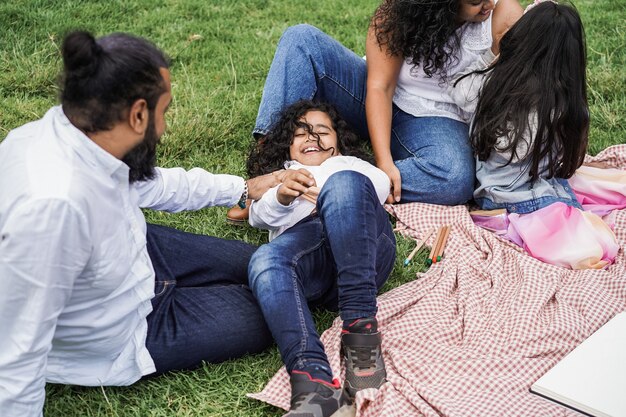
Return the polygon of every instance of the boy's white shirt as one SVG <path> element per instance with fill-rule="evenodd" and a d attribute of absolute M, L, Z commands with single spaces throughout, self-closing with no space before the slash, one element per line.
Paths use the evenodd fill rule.
<path fill-rule="evenodd" d="M 268 239 L 272 240 L 310 214 L 315 209 L 315 205 L 301 197 L 296 198 L 291 204 L 284 206 L 276 199 L 279 185 L 265 192 L 261 199 L 252 203 L 250 207 L 249 225 L 271 231 Z M 287 161 L 284 168 L 296 170 L 303 168 L 309 171 L 315 179 L 317 187 L 322 188 L 330 176 L 336 172 L 348 170 L 359 172 L 370 179 L 375 189 L 380 203 L 384 204 L 390 190 L 390 182 L 388 176 L 381 170 L 371 164 L 356 157 L 348 156 L 336 156 L 328 159 L 318 166 L 307 166 L 295 161 Z"/>

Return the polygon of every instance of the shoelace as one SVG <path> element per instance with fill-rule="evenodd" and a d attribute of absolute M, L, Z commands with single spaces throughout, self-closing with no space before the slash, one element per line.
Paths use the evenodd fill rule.
<path fill-rule="evenodd" d="M 371 368 L 375 366 L 375 349 L 368 347 L 349 347 L 354 368 L 363 369 L 367 369 Z"/>

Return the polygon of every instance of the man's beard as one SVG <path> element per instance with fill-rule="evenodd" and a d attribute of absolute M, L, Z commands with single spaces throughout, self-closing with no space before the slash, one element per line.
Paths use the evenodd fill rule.
<path fill-rule="evenodd" d="M 156 173 L 155 169 L 156 163 L 156 147 L 160 140 L 156 133 L 154 118 L 154 112 L 150 112 L 150 120 L 143 140 L 124 156 L 122 160 L 130 168 L 129 175 L 130 184 L 137 181 L 145 181 L 154 178 Z"/>

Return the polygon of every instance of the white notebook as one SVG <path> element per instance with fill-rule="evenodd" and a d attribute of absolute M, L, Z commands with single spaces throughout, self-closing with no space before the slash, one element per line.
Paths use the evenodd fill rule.
<path fill-rule="evenodd" d="M 583 413 L 596 417 L 626 417 L 626 311 L 617 315 L 600 328 L 566 356 L 531 386 L 531 392 L 537 394 Z"/>

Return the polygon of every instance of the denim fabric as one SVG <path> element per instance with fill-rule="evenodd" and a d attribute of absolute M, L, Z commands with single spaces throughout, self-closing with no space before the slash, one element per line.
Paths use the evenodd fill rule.
<path fill-rule="evenodd" d="M 321 190 L 317 204 L 317 213 L 304 219 L 267 244 L 260 247 L 253 256 L 249 268 L 250 286 L 259 303 L 288 371 L 303 368 L 312 363 L 329 365 L 313 321 L 309 306 L 323 306 L 333 309 L 339 308 L 341 319 L 346 320 L 375 316 L 377 310 L 376 293 L 387 279 L 393 267 L 395 256 L 395 238 L 386 212 L 380 204 L 371 181 L 362 174 L 352 171 L 341 171 L 331 176 Z"/>
<path fill-rule="evenodd" d="M 203 361 L 215 363 L 265 349 L 272 343 L 272 338 L 256 301 L 247 285 L 247 271 L 249 260 L 257 247 L 242 242 L 188 233 L 167 227 L 147 224 L 147 249 L 156 274 L 155 295 L 152 301 L 153 311 L 147 318 L 148 328 L 146 346 L 155 364 L 158 373 L 196 367 Z"/>
<path fill-rule="evenodd" d="M 337 108 L 341 115 L 362 138 L 369 139 L 365 111 L 365 103 L 367 68 L 364 60 L 329 36 L 309 25 L 297 25 L 287 29 L 281 38 L 267 77 L 253 135 L 257 137 L 267 134 L 283 109 L 300 99 L 312 99 L 331 103 Z M 393 110 L 391 146 L 392 155 L 402 176 L 402 202 L 416 201 L 452 205 L 465 203 L 471 198 L 474 184 L 474 161 L 468 139 L 468 125 L 445 117 L 415 117 L 404 112 L 394 105 Z"/>
<path fill-rule="evenodd" d="M 514 201 L 514 198 L 507 202 L 496 202 L 487 197 L 480 197 L 475 199 L 476 203 L 484 210 L 490 210 L 504 208 L 510 213 L 524 214 L 533 212 L 540 209 L 557 202 L 561 202 L 571 206 L 582 210 L 582 206 L 577 199 L 567 180 L 562 178 L 552 178 L 548 180 L 543 180 L 544 185 L 539 191 L 535 191 L 531 188 L 529 191 L 533 196 L 533 198 L 521 201 Z M 546 183 L 555 185 L 550 195 L 546 195 Z M 511 197 L 519 196 L 519 193 L 509 193 Z"/>
<path fill-rule="evenodd" d="M 504 208 L 511 213 L 523 214 L 532 212 L 557 202 L 562 202 L 570 206 L 583 209 L 566 179 L 555 177 L 548 178 L 549 162 L 546 157 L 540 162 L 538 167 L 539 177 L 532 182 L 530 175 L 532 158 L 528 155 L 520 160 L 518 156 L 509 162 L 511 154 L 492 151 L 490 155 L 485 161 L 476 160 L 476 173 L 477 185 L 474 191 L 474 199 L 481 208 L 487 210 Z M 518 150 L 516 151 L 525 154 L 525 149 Z"/>

